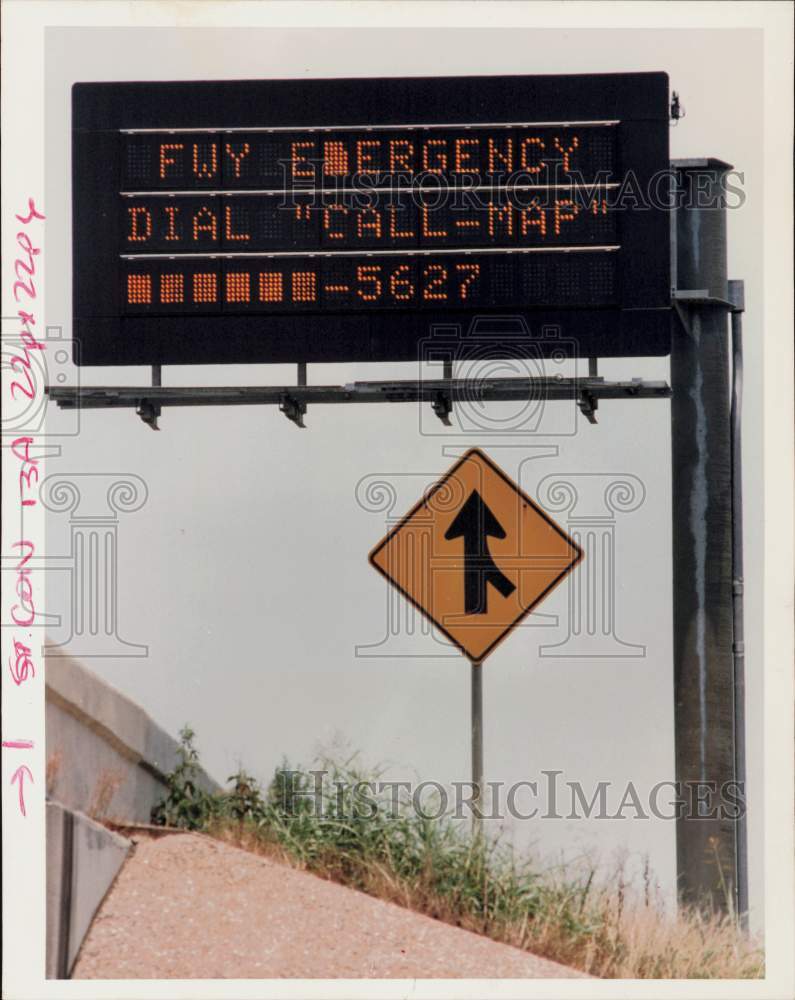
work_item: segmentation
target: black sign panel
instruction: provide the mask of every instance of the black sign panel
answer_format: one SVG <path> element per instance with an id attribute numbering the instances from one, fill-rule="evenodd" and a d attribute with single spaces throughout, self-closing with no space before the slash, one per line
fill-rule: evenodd
<path id="1" fill-rule="evenodd" d="M 585 355 L 658 354 L 667 352 L 670 297 L 668 216 L 665 201 L 668 160 L 668 87 L 665 73 L 559 77 L 511 77 L 74 85 L 73 96 L 74 314 L 76 360 L 83 364 L 168 364 L 230 362 L 415 360 L 435 324 L 521 316 L 528 326 L 527 354 L 552 350 L 548 328 L 554 326 Z"/>

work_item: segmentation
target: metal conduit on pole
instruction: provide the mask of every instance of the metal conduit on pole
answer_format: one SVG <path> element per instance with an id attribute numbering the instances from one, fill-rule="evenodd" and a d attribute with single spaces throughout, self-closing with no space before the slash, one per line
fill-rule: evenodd
<path id="1" fill-rule="evenodd" d="M 742 792 L 743 808 L 736 825 L 737 875 L 737 909 L 742 925 L 747 929 L 749 899 L 748 893 L 747 793 L 746 778 L 744 601 L 743 518 L 742 485 L 742 402 L 743 378 L 742 315 L 744 311 L 744 283 L 740 281 L 729 281 L 729 297 L 732 304 L 731 322 L 732 344 L 732 398 L 731 402 L 733 531 L 732 537 L 733 581 L 733 653 L 734 667 L 735 779 Z"/>

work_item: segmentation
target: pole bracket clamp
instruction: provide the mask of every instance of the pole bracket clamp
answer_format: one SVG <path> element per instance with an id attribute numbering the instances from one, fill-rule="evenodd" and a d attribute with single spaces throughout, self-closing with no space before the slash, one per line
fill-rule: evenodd
<path id="1" fill-rule="evenodd" d="M 281 398 L 279 404 L 280 411 L 292 422 L 298 427 L 302 429 L 307 429 L 303 418 L 307 411 L 307 406 L 305 402 L 294 397 L 288 394 L 284 394 Z"/>
<path id="2" fill-rule="evenodd" d="M 440 391 L 436 394 L 431 403 L 434 414 L 439 418 L 443 425 L 448 426 L 452 426 L 450 415 L 452 411 L 452 400 L 448 394 Z"/>
<path id="3" fill-rule="evenodd" d="M 161 414 L 161 407 L 153 403 L 146 399 L 142 399 L 137 407 L 136 412 L 145 424 L 155 431 L 159 431 L 158 419 Z"/>
<path id="4" fill-rule="evenodd" d="M 596 412 L 598 408 L 598 398 L 586 388 L 582 389 L 578 403 L 579 408 L 588 421 L 594 426 L 598 423 Z"/>

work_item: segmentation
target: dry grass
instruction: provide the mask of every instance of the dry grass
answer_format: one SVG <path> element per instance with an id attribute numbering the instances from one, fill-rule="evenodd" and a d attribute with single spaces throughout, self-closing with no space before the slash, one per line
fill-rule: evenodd
<path id="1" fill-rule="evenodd" d="M 106 818 L 113 798 L 124 780 L 123 774 L 117 771 L 107 769 L 103 769 L 98 776 L 93 790 L 87 813 L 91 818 L 100 821 Z"/>
<path id="2" fill-rule="evenodd" d="M 281 767 L 266 793 L 242 770 L 232 777 L 233 787 L 226 793 L 209 797 L 198 791 L 191 772 L 199 760 L 188 739 L 185 764 L 171 775 L 168 802 L 176 823 L 413 910 L 597 976 L 607 978 L 738 979 L 764 976 L 764 955 L 760 944 L 743 933 L 732 915 L 684 908 L 671 915 L 654 896 L 649 868 L 644 871 L 645 890 L 633 896 L 625 876 L 625 862 L 620 862 L 612 878 L 599 880 L 594 865 L 554 867 L 516 858 L 510 849 L 474 836 L 448 819 L 428 819 L 414 811 L 409 800 L 395 810 L 391 801 L 364 796 L 363 789 L 372 789 L 380 775 L 324 760 L 320 762 L 334 792 L 312 801 L 313 778 L 305 770 Z M 162 823 L 162 809 L 152 813 Z"/>
<path id="3" fill-rule="evenodd" d="M 472 912 L 456 894 L 441 893 L 435 888 L 432 872 L 411 882 L 384 861 L 368 860 L 352 874 L 350 866 L 330 852 L 323 861 L 310 862 L 275 838 L 272 830 L 246 822 L 215 817 L 205 832 L 232 845 L 364 891 L 371 895 L 603 978 L 684 979 L 742 979 L 764 977 L 764 955 L 760 945 L 740 931 L 733 917 L 686 908 L 673 915 L 648 899 L 627 902 L 627 892 L 619 881 L 597 888 L 584 886 L 582 880 L 570 881 L 564 873 L 537 879 L 544 883 L 540 906 L 508 907 L 506 912 Z M 496 899 L 500 894 L 499 877 L 485 875 L 484 884 L 494 881 L 491 889 Z"/>
<path id="4" fill-rule="evenodd" d="M 59 775 L 61 770 L 63 756 L 61 751 L 53 751 L 47 758 L 45 775 L 46 793 L 49 798 L 54 797 Z"/>

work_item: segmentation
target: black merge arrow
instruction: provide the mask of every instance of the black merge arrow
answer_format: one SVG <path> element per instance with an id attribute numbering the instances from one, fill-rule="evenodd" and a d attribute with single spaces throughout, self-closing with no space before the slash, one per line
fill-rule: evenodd
<path id="1" fill-rule="evenodd" d="M 487 584 L 491 584 L 504 597 L 508 597 L 516 589 L 514 584 L 497 568 L 489 551 L 487 540 L 488 536 L 502 539 L 506 537 L 506 532 L 476 490 L 474 489 L 446 532 L 444 538 L 449 541 L 463 536 L 464 542 L 465 614 L 487 614 Z"/>

